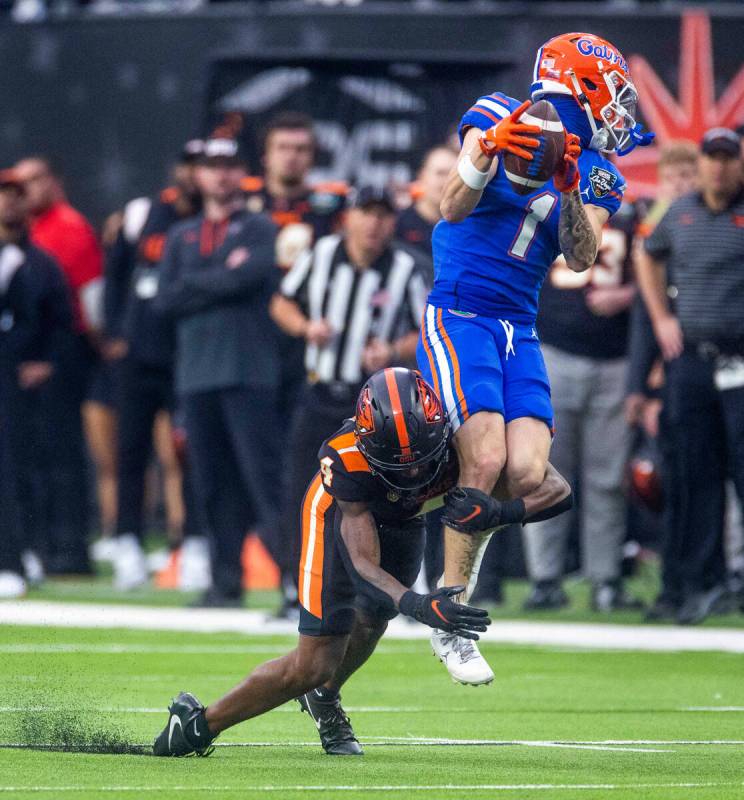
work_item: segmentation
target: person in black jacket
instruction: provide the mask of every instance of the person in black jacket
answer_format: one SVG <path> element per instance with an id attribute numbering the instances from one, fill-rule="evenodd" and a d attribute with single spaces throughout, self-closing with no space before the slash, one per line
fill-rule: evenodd
<path id="1" fill-rule="evenodd" d="M 115 240 L 107 252 L 106 265 L 105 304 L 106 358 L 118 364 L 116 402 L 118 417 L 117 444 L 117 473 L 119 482 L 115 549 L 113 562 L 115 587 L 130 590 L 147 581 L 147 567 L 142 545 L 145 478 L 153 442 L 153 427 L 162 412 L 167 416 L 157 423 L 166 426 L 165 436 L 159 436 L 158 455 L 163 465 L 167 521 L 171 538 L 181 534 L 175 528 L 183 517 L 182 474 L 172 443 L 169 413 L 173 411 L 173 361 L 174 353 L 172 324 L 153 309 L 153 302 L 157 292 L 161 261 L 168 230 L 175 224 L 196 214 L 201 202 L 193 180 L 194 163 L 204 146 L 199 139 L 187 143 L 173 172 L 174 184 L 165 189 L 155 198 L 138 197 L 125 205 Z"/>
<path id="2" fill-rule="evenodd" d="M 277 430 L 276 399 L 279 377 L 277 342 L 268 313 L 268 303 L 276 286 L 275 253 L 275 226 L 266 216 L 247 212 L 240 186 L 245 173 L 234 139 L 212 138 L 205 143 L 205 152 L 195 174 L 205 207 L 201 214 L 177 225 L 168 233 L 155 306 L 176 322 L 176 389 L 182 398 L 197 500 L 203 508 L 212 539 L 212 587 L 200 601 L 206 606 L 239 605 L 242 601 L 241 549 L 248 522 L 255 521 L 264 542 L 271 549 L 271 532 L 278 509 L 279 478 L 275 444 Z"/>
<path id="3" fill-rule="evenodd" d="M 21 562 L 21 550 L 46 546 L 46 504 L 43 493 L 44 488 L 34 477 L 38 473 L 34 460 L 43 457 L 44 448 L 39 440 L 39 389 L 51 378 L 55 363 L 72 335 L 72 309 L 66 282 L 54 260 L 29 242 L 26 226 L 27 215 L 24 188 L 18 177 L 10 170 L 0 171 L 0 517 L 4 533 L 0 547 L 0 597 L 18 596 L 25 591 Z"/>

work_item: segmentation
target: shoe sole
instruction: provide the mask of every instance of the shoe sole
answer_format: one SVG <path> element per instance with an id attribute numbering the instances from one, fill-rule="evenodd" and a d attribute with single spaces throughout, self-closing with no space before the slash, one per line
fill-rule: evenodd
<path id="1" fill-rule="evenodd" d="M 489 685 L 494 682 L 495 676 L 485 680 L 479 681 L 468 681 L 459 679 L 453 676 L 448 669 L 448 673 L 453 683 L 466 686 L 471 686 L 475 687 Z M 432 655 L 447 668 L 445 661 L 432 649 Z"/>

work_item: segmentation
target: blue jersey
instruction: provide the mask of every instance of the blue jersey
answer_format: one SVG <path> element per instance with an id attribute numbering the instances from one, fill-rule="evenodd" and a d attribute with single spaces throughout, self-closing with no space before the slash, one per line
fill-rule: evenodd
<path id="1" fill-rule="evenodd" d="M 533 324 L 536 318 L 539 292 L 548 269 L 559 254 L 558 227 L 560 196 L 552 179 L 529 195 L 517 195 L 505 175 L 503 165 L 499 162 L 496 174 L 486 187 L 479 203 L 467 218 L 457 224 L 441 220 L 436 226 L 432 238 L 435 280 L 429 301 L 434 306 L 506 319 L 523 324 Z M 612 216 L 620 207 L 625 187 L 624 179 L 612 163 L 595 151 L 584 149 L 578 161 L 581 177 L 580 189 L 583 203 L 605 207 Z M 521 105 L 519 101 L 498 93 L 478 99 L 462 118 L 459 128 L 461 142 L 468 128 L 488 129 Z"/>

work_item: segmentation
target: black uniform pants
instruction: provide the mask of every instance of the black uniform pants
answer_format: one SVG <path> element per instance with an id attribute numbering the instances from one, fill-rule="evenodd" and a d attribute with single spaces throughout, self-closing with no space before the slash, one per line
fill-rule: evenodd
<path id="1" fill-rule="evenodd" d="M 723 545 L 723 528 L 725 505 L 725 479 L 730 474 L 740 497 L 744 498 L 744 387 L 719 392 L 714 383 L 714 361 L 701 357 L 693 347 L 687 347 L 682 355 L 667 365 L 667 370 L 661 440 L 666 497 L 663 560 L 664 594 L 676 601 L 691 592 L 705 590 L 725 579 L 725 565 Z"/>
<path id="2" fill-rule="evenodd" d="M 332 386 L 306 383 L 303 387 L 293 415 L 289 436 L 284 491 L 284 504 L 281 524 L 283 560 L 279 565 L 284 576 L 289 576 L 296 585 L 301 544 L 301 510 L 304 494 L 311 480 L 319 469 L 318 452 L 323 442 L 339 428 L 344 420 L 354 415 L 359 386 L 353 385 L 336 384 Z"/>
<path id="3" fill-rule="evenodd" d="M 37 427 L 40 456 L 37 462 L 37 479 L 46 489 L 45 521 L 42 525 L 45 531 L 47 566 L 53 572 L 84 571 L 88 569 L 87 545 L 89 517 L 87 461 L 82 422 L 81 406 L 85 396 L 91 363 L 91 350 L 85 338 L 81 335 L 72 338 L 58 362 L 50 380 L 38 390 Z"/>
<path id="4" fill-rule="evenodd" d="M 184 395 L 183 406 L 195 494 L 209 528 L 212 554 L 212 575 L 215 588 L 227 596 L 240 596 L 242 589 L 241 555 L 244 538 L 249 524 L 255 521 L 263 543 L 278 564 L 281 560 L 276 534 L 280 494 L 279 477 L 280 455 L 277 450 L 276 392 L 263 388 L 233 387 L 224 389 Z"/>
<path id="5" fill-rule="evenodd" d="M 173 405 L 173 379 L 170 368 L 148 365 L 133 359 L 126 359 L 118 366 L 116 402 L 118 415 L 117 438 L 118 507 L 117 516 L 117 534 L 131 533 L 141 538 L 143 531 L 143 509 L 146 471 L 151 457 L 154 419 L 160 410 L 171 410 Z"/>
<path id="6" fill-rule="evenodd" d="M 18 420 L 19 405 L 17 399 L 19 394 L 14 387 L 15 373 L 9 370 L 8 375 L 0 374 L 0 572 L 9 571 L 22 574 L 21 555 L 23 544 L 21 540 L 22 528 L 19 510 L 17 475 L 17 465 L 14 458 L 14 450 L 11 439 L 11 428 Z M 0 364 L 0 370 L 5 371 L 5 365 Z"/>

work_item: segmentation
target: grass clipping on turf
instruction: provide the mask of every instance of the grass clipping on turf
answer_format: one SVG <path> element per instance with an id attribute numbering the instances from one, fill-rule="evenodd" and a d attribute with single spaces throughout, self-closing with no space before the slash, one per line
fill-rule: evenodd
<path id="1" fill-rule="evenodd" d="M 105 727 L 94 721 L 84 713 L 75 713 L 70 711 L 49 709 L 42 711 L 24 713 L 17 722 L 16 741 L 11 747 L 27 749 L 104 754 L 131 755 L 152 755 L 152 747 L 133 743 L 129 739 L 122 731 Z"/>

